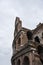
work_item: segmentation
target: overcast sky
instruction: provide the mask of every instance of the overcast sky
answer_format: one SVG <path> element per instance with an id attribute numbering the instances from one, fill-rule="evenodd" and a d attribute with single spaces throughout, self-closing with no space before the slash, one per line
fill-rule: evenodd
<path id="1" fill-rule="evenodd" d="M 39 22 L 42 22 L 43 24 L 43 0 L 0 0 L 0 65 L 11 65 L 11 64 L 10 60 L 12 51 L 11 52 L 12 48 L 11 46 L 12 44 L 13 37 L 14 25 L 15 21 L 14 21 L 16 16 L 20 17 L 20 18 L 22 21 L 23 27 L 29 28 L 30 29 L 34 29 Z"/>

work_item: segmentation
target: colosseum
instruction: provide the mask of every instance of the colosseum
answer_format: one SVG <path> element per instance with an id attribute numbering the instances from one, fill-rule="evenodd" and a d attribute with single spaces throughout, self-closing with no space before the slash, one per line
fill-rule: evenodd
<path id="1" fill-rule="evenodd" d="M 39 23 L 36 27 L 36 28 L 32 30 L 22 27 L 22 22 L 19 17 L 16 17 L 15 22 L 15 28 L 14 33 L 14 37 L 12 45 L 13 52 L 11 60 L 11 64 L 14 65 L 43 65 L 43 23 Z"/>

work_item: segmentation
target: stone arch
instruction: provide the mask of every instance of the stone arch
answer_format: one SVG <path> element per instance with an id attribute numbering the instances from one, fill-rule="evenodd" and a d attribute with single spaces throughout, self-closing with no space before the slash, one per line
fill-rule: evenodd
<path id="1" fill-rule="evenodd" d="M 21 65 L 30 65 L 29 59 L 28 56 L 25 56 L 23 60 L 23 64 Z"/>
<path id="2" fill-rule="evenodd" d="M 18 65 L 20 65 L 20 59 L 18 59 L 17 64 Z"/>

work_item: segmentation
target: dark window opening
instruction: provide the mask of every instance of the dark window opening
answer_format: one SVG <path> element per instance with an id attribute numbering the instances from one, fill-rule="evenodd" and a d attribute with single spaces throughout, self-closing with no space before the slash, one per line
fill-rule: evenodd
<path id="1" fill-rule="evenodd" d="M 38 53 L 40 56 L 40 60 L 42 63 L 43 65 L 43 47 L 42 46 L 38 46 Z"/>
<path id="2" fill-rule="evenodd" d="M 34 38 L 36 40 L 34 41 L 40 43 L 40 40 L 38 36 L 37 36 Z"/>
<path id="3" fill-rule="evenodd" d="M 28 40 L 32 40 L 33 33 L 31 31 L 27 31 L 27 36 Z"/>
<path id="4" fill-rule="evenodd" d="M 22 44 L 21 43 L 21 38 L 19 38 L 18 41 L 18 45 Z"/>
<path id="5" fill-rule="evenodd" d="M 20 58 L 17 62 L 17 65 L 20 65 Z"/>
<path id="6" fill-rule="evenodd" d="M 43 37 L 43 31 L 42 33 L 42 39 Z"/>
<path id="7" fill-rule="evenodd" d="M 29 60 L 30 59 L 26 56 L 25 56 L 23 61 L 23 65 L 30 65 L 29 62 L 30 64 Z"/>
<path id="8" fill-rule="evenodd" d="M 39 55 L 41 53 L 43 53 L 43 47 L 42 46 L 38 46 L 38 51 Z"/>

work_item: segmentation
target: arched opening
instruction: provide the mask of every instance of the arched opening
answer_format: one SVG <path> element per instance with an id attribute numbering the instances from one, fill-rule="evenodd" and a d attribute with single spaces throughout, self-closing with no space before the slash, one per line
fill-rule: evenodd
<path id="1" fill-rule="evenodd" d="M 20 65 L 20 58 L 17 62 L 17 65 Z"/>
<path id="2" fill-rule="evenodd" d="M 39 45 L 38 48 L 38 53 L 40 53 L 38 54 L 43 53 L 43 47 Z"/>
<path id="3" fill-rule="evenodd" d="M 29 65 L 29 59 L 26 55 L 23 60 L 23 65 Z"/>
<path id="4" fill-rule="evenodd" d="M 33 33 L 31 31 L 27 31 L 27 36 L 28 40 L 32 40 L 33 36 Z"/>
<path id="5" fill-rule="evenodd" d="M 40 60 L 42 63 L 43 65 L 43 47 L 39 45 L 37 51 L 38 49 L 38 53 L 40 56 Z"/>
<path id="6" fill-rule="evenodd" d="M 42 39 L 43 37 L 43 31 L 42 33 Z"/>
<path id="7" fill-rule="evenodd" d="M 40 43 L 40 40 L 38 36 L 37 36 L 34 38 L 36 40 L 34 41 Z"/>
<path id="8" fill-rule="evenodd" d="M 20 46 L 21 42 L 21 38 L 19 38 L 18 41 L 18 46 Z"/>

